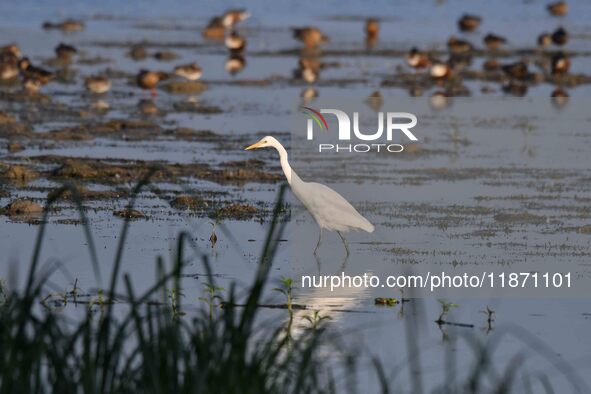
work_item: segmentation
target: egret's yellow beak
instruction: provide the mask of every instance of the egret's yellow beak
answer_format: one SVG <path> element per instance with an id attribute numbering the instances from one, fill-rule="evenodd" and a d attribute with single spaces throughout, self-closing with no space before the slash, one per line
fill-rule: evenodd
<path id="1" fill-rule="evenodd" d="M 261 141 L 258 141 L 258 142 L 251 145 L 245 148 L 245 150 L 250 150 L 259 148 L 265 142 Z"/>

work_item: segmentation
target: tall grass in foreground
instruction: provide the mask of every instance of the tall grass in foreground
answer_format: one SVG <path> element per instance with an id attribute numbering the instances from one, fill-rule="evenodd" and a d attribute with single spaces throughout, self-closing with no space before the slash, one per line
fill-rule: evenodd
<path id="1" fill-rule="evenodd" d="M 213 307 L 216 285 L 206 256 L 201 259 L 209 281 L 207 287 L 212 290 L 206 307 L 194 317 L 181 316 L 180 280 L 185 262 L 184 251 L 188 248 L 198 249 L 186 233 L 179 235 L 171 268 L 167 272 L 162 257 L 156 261 L 158 277 L 152 287 L 142 294 L 136 294 L 127 274 L 121 274 L 122 257 L 130 220 L 124 222 L 108 289 L 102 293 L 98 317 L 89 307 L 84 319 L 69 320 L 62 315 L 38 310 L 38 305 L 51 272 L 38 270 L 40 255 L 49 208 L 64 192 L 71 191 L 86 224 L 80 198 L 75 187 L 65 186 L 49 198 L 37 239 L 24 291 L 0 293 L 0 393 L 304 393 L 356 392 L 355 376 L 360 364 L 354 355 L 344 355 L 342 366 L 327 356 L 327 349 L 333 341 L 329 338 L 322 318 L 316 314 L 310 320 L 309 329 L 298 330 L 297 336 L 290 335 L 293 318 L 291 307 L 291 282 L 284 281 L 290 318 L 286 324 L 262 325 L 257 320 L 264 288 L 269 283 L 269 273 L 285 224 L 279 219 L 285 187 L 280 190 L 255 276 L 242 307 L 231 307 L 238 304 L 235 286 L 229 287 L 222 310 Z M 446 393 L 468 392 L 474 393 L 485 392 L 504 393 L 512 391 L 516 371 L 522 361 L 519 357 L 510 361 L 504 374 L 497 374 L 492 370 L 490 360 L 491 348 L 472 340 L 476 362 L 473 370 L 463 382 L 456 377 L 455 354 L 451 350 L 445 366 L 447 373 L 439 392 Z M 376 359 L 373 364 L 377 388 L 382 392 L 423 392 L 417 333 L 417 319 L 406 318 L 408 338 L 398 341 L 407 344 L 410 357 L 404 369 L 411 373 L 410 386 L 394 386 L 397 372 L 391 373 Z M 100 271 L 90 231 L 85 227 L 93 267 L 100 282 Z M 128 207 L 132 209 L 136 197 L 153 174 L 149 174 L 136 187 Z M 128 301 L 126 306 L 119 306 L 123 313 L 114 314 L 115 299 Z M 115 294 L 121 279 L 125 289 L 124 294 Z M 553 392 L 548 379 L 542 381 L 548 392 Z M 160 305 L 151 301 L 158 295 L 164 300 Z"/>
<path id="2" fill-rule="evenodd" d="M 310 393 L 335 391 L 331 374 L 319 352 L 324 332 L 322 328 L 306 330 L 295 340 L 285 333 L 283 327 L 261 330 L 255 323 L 262 294 L 284 225 L 277 220 L 284 192 L 281 188 L 256 275 L 243 308 L 230 307 L 216 310 L 216 316 L 205 310 L 194 318 L 176 316 L 173 309 L 178 309 L 181 297 L 176 297 L 175 308 L 164 307 L 148 302 L 155 296 L 166 298 L 166 288 L 179 289 L 184 262 L 183 251 L 188 247 L 194 247 L 186 233 L 179 235 L 172 269 L 166 273 L 162 259 L 157 260 L 158 280 L 148 291 L 139 295 L 135 293 L 128 274 L 120 275 L 123 249 L 129 222 L 124 223 L 109 289 L 103 296 L 104 301 L 99 318 L 89 308 L 85 319 L 72 321 L 59 314 L 41 312 L 36 308 L 49 275 L 36 273 L 46 225 L 41 224 L 24 292 L 7 292 L 0 309 L 0 393 L 82 392 L 87 393 L 192 393 L 197 392 L 220 393 Z M 116 304 L 108 301 L 115 298 L 128 300 L 125 314 L 115 317 L 113 310 Z M 227 290 L 227 304 L 237 304 L 235 286 Z M 50 197 L 48 207 L 66 190 L 76 193 L 76 188 L 65 187 Z M 115 294 L 118 280 L 123 280 L 126 294 Z M 99 272 L 91 237 L 87 234 L 95 268 Z M 203 267 L 211 274 L 207 258 L 203 256 Z M 147 182 L 147 178 L 136 187 L 135 196 Z M 213 275 L 208 275 L 210 286 L 215 286 Z M 48 209 L 42 222 L 46 222 Z"/>

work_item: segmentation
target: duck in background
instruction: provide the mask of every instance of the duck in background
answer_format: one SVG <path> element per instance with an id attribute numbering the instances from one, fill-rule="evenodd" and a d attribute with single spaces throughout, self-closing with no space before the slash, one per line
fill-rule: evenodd
<path id="1" fill-rule="evenodd" d="M 188 64 L 175 67 L 174 74 L 190 81 L 195 81 L 200 79 L 202 75 L 202 69 L 195 63 Z"/>
<path id="2" fill-rule="evenodd" d="M 221 17 L 222 21 L 222 25 L 227 29 L 231 29 L 235 27 L 238 23 L 242 22 L 250 17 L 250 13 L 244 9 L 232 9 L 225 12 L 225 14 Z"/>
<path id="3" fill-rule="evenodd" d="M 476 15 L 464 14 L 458 21 L 458 27 L 460 31 L 465 32 L 473 32 L 479 27 L 482 22 L 482 18 Z"/>
<path id="4" fill-rule="evenodd" d="M 426 53 L 420 51 L 414 46 L 408 53 L 405 57 L 406 63 L 415 70 L 419 70 L 427 68 L 432 63 Z"/>
<path id="5" fill-rule="evenodd" d="M 46 22 L 42 24 L 43 29 L 55 29 L 62 30 L 68 32 L 80 31 L 84 29 L 84 22 L 72 19 L 67 19 L 63 21 L 55 23 L 50 22 Z"/>
<path id="6" fill-rule="evenodd" d="M 70 63 L 72 59 L 78 52 L 76 48 L 70 45 L 64 44 L 65 43 L 60 43 L 55 49 L 56 56 L 58 60 L 63 62 L 66 63 Z"/>
<path id="7" fill-rule="evenodd" d="M 168 74 L 164 72 L 150 71 L 143 69 L 141 69 L 136 78 L 137 85 L 141 88 L 146 90 L 150 90 L 152 96 L 155 97 L 157 96 L 156 88 L 159 82 L 168 78 Z"/>
<path id="8" fill-rule="evenodd" d="M 504 65 L 501 68 L 504 73 L 511 78 L 519 80 L 524 80 L 528 77 L 529 73 L 528 67 L 527 63 L 523 61 L 513 63 Z"/>
<path id="9" fill-rule="evenodd" d="M 294 38 L 300 41 L 304 44 L 305 48 L 316 48 L 320 45 L 328 42 L 328 37 L 321 32 L 318 28 L 312 27 L 303 27 L 299 28 L 292 28 Z"/>
<path id="10" fill-rule="evenodd" d="M 21 52 L 19 48 L 16 44 L 9 44 L 0 48 L 0 80 L 10 80 L 16 78 L 19 74 L 20 71 L 18 65 L 19 57 L 21 56 Z"/>
<path id="11" fill-rule="evenodd" d="M 18 67 L 23 78 L 23 86 L 26 91 L 34 93 L 38 91 L 41 87 L 45 85 L 56 76 L 54 73 L 39 67 L 32 65 L 30 61 L 26 56 L 18 61 Z"/>
<path id="12" fill-rule="evenodd" d="M 474 49 L 471 43 L 468 42 L 457 38 L 455 36 L 451 36 L 448 40 L 447 45 L 451 53 L 458 54 L 470 52 Z"/>
<path id="13" fill-rule="evenodd" d="M 367 49 L 373 49 L 377 42 L 379 34 L 380 27 L 379 22 L 377 18 L 368 18 L 365 23 L 366 45 Z"/>
<path id="14" fill-rule="evenodd" d="M 562 27 L 559 27 L 552 35 L 551 37 L 554 44 L 558 46 L 563 46 L 568 42 L 569 36 L 568 32 Z"/>
<path id="15" fill-rule="evenodd" d="M 111 81 L 105 76 L 100 75 L 98 76 L 90 76 L 85 79 L 85 86 L 87 90 L 95 94 L 103 94 L 110 90 L 111 86 Z"/>
<path id="16" fill-rule="evenodd" d="M 496 35 L 492 33 L 488 33 L 483 39 L 483 42 L 488 49 L 491 50 L 497 50 L 502 46 L 507 43 L 507 39 L 501 36 Z"/>
<path id="17" fill-rule="evenodd" d="M 546 8 L 549 13 L 554 16 L 564 16 L 568 13 L 569 9 L 569 8 L 567 3 L 563 1 L 559 1 L 559 2 L 548 4 Z"/>

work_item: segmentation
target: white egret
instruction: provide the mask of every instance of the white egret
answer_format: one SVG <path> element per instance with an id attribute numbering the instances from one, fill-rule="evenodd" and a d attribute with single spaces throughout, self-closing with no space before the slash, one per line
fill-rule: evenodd
<path id="1" fill-rule="evenodd" d="M 281 167 L 294 194 L 307 209 L 318 224 L 320 232 L 314 254 L 316 254 L 321 243 L 323 230 L 336 231 L 339 235 L 345 247 L 347 255 L 349 255 L 349 249 L 343 233 L 352 230 L 363 230 L 369 233 L 374 232 L 374 226 L 365 218 L 341 195 L 327 186 L 319 183 L 302 181 L 289 164 L 287 152 L 278 140 L 271 136 L 267 136 L 244 149 L 247 150 L 271 147 L 276 149 L 279 154 Z"/>

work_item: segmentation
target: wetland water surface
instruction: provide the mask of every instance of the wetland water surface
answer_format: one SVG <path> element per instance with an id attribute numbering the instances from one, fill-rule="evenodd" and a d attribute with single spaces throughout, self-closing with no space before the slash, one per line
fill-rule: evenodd
<path id="1" fill-rule="evenodd" d="M 103 275 L 111 271 L 123 220 L 118 214 L 125 209 L 136 183 L 155 164 L 160 170 L 149 187 L 139 195 L 124 252 L 124 266 L 139 292 L 154 283 L 156 256 L 172 256 L 179 231 L 187 231 L 208 257 L 221 287 L 236 281 L 241 289 L 252 280 L 282 176 L 275 151 L 243 152 L 243 148 L 270 133 L 292 148 L 293 166 L 303 179 L 328 183 L 350 199 L 378 227 L 375 236 L 351 235 L 352 252 L 346 270 L 354 274 L 367 272 L 367 266 L 355 263 L 364 253 L 376 257 L 372 272 L 385 275 L 395 267 L 425 263 L 450 265 L 540 262 L 575 266 L 580 274 L 588 277 L 591 248 L 591 196 L 588 154 L 591 147 L 588 119 L 579 119 L 576 129 L 552 134 L 553 106 L 527 116 L 518 113 L 506 118 L 433 112 L 426 106 L 422 113 L 426 131 L 417 147 L 400 155 L 358 160 L 353 171 L 339 160 L 322 159 L 291 139 L 290 116 L 306 84 L 293 76 L 301 52 L 288 27 L 313 23 L 331 37 L 322 60 L 326 64 L 315 87 L 320 98 L 366 97 L 378 89 L 387 104 L 418 90 L 426 97 L 442 88 L 406 68 L 403 56 L 412 45 L 438 52 L 446 50 L 444 37 L 457 33 L 455 20 L 466 11 L 485 15 L 484 27 L 463 37 L 479 45 L 486 30 L 512 35 L 506 51 L 499 54 L 504 62 L 517 61 L 523 52 L 533 56 L 538 32 L 563 25 L 571 32 L 572 78 L 565 81 L 575 105 L 588 104 L 591 43 L 591 3 L 571 0 L 571 14 L 559 21 L 548 16 L 541 2 L 404 2 L 394 7 L 388 2 L 337 2 L 315 3 L 255 1 L 246 5 L 253 16 L 238 28 L 248 39 L 245 68 L 233 76 L 224 70 L 229 55 L 223 45 L 202 39 L 200 31 L 211 16 L 222 12 L 231 4 L 176 2 L 104 2 L 92 5 L 59 1 L 51 9 L 36 2 L 0 6 L 0 43 L 17 42 L 34 63 L 58 71 L 58 78 L 33 97 L 22 93 L 18 83 L 0 84 L 0 137 L 2 142 L 0 208 L 22 197 L 40 204 L 65 181 L 79 186 Z M 296 279 L 295 302 L 332 318 L 328 324 L 362 354 L 380 358 L 405 392 L 409 355 L 420 359 L 425 387 L 429 391 L 443 381 L 448 350 L 457 355 L 458 371 L 467 371 L 475 360 L 469 342 L 444 340 L 457 334 L 485 341 L 516 325 L 528 331 L 529 339 L 503 335 L 490 356 L 501 373 L 516 354 L 526 353 L 526 369 L 533 375 L 548 375 L 558 392 L 569 392 L 574 377 L 564 377 L 559 366 L 566 362 L 579 376 L 588 376 L 591 365 L 591 309 L 587 298 L 454 298 L 453 320 L 475 327 L 441 327 L 434 323 L 441 307 L 432 297 L 392 307 L 376 307 L 375 297 L 400 297 L 398 292 L 358 289 L 336 292 L 298 288 L 298 275 L 318 269 L 311 253 L 318 233 L 309 215 L 290 200 L 281 218 L 291 220 L 273 269 L 274 282 L 287 275 Z M 50 215 L 42 253 L 42 262 L 60 261 L 62 268 L 51 278 L 56 291 L 66 291 L 74 282 L 91 295 L 100 287 L 90 263 L 87 240 L 72 197 L 59 199 Z M 25 274 L 38 227 L 38 217 L 15 215 L 4 209 L 0 218 L 1 276 L 16 288 Z M 203 78 L 187 92 L 177 93 L 177 78 L 162 84 L 155 99 L 134 85 L 139 68 L 172 71 L 174 66 L 194 61 L 203 68 Z M 204 269 L 192 255 L 183 282 L 186 309 L 196 308 L 203 291 Z M 494 77 L 466 73 L 459 87 L 472 96 L 504 96 L 501 86 Z M 100 98 L 84 92 L 84 77 L 99 73 L 110 76 L 114 87 Z M 380 39 L 372 51 L 366 50 L 362 33 L 365 16 L 383 17 Z M 327 234 L 322 270 L 333 272 L 341 265 L 339 238 Z M 66 17 L 81 18 L 87 27 L 79 32 L 43 31 L 42 22 Z M 53 48 L 63 41 L 79 48 L 72 64 L 62 67 L 53 63 Z M 528 95 L 546 99 L 555 86 L 552 79 L 528 85 Z M 408 319 L 416 320 L 419 352 L 407 346 Z M 133 60 L 128 52 L 139 43 L 148 51 L 145 60 Z M 497 313 L 492 331 L 482 312 L 488 305 Z M 284 310 L 269 309 L 264 312 L 271 319 L 287 318 Z M 360 387 L 374 381 L 373 372 L 358 376 Z M 472 67 L 479 70 L 488 54 L 474 56 Z M 163 62 L 156 52 L 172 52 L 177 59 Z M 269 304 L 284 302 L 276 292 L 268 291 Z M 214 221 L 217 241 L 212 249 L 210 239 Z M 80 314 L 73 305 L 62 313 Z"/>

